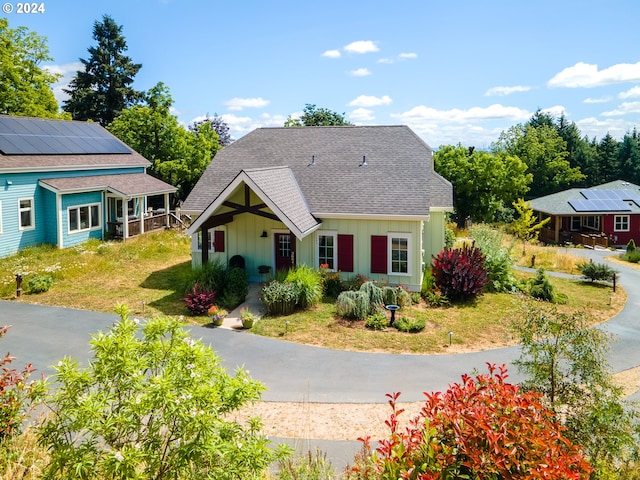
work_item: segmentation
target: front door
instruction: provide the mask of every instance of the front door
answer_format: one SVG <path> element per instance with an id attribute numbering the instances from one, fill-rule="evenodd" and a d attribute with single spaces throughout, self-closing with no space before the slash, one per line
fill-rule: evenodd
<path id="1" fill-rule="evenodd" d="M 282 270 L 287 270 L 295 265 L 295 237 L 290 233 L 274 233 L 275 259 L 275 267 L 277 271 Z"/>

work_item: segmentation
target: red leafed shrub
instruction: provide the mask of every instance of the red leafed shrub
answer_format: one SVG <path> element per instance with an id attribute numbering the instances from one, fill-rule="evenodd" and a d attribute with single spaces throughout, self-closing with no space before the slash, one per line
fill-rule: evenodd
<path id="1" fill-rule="evenodd" d="M 461 383 L 451 385 L 445 393 L 425 394 L 427 399 L 419 415 L 410 421 L 404 431 L 398 426 L 398 417 L 404 410 L 396 408 L 399 394 L 388 394 L 392 414 L 386 424 L 390 430 L 390 438 L 381 441 L 372 458 L 380 479 L 395 479 L 435 480 L 449 478 L 490 479 L 588 479 L 592 469 L 581 450 L 563 436 L 564 428 L 555 418 L 553 413 L 542 405 L 539 394 L 521 391 L 517 385 L 506 383 L 506 366 L 489 365 L 489 374 L 472 377 L 463 374 Z M 361 440 L 369 449 L 369 438 Z M 353 467 L 360 475 L 363 468 Z"/>
<path id="2" fill-rule="evenodd" d="M 213 304 L 215 297 L 215 292 L 204 289 L 196 283 L 191 290 L 183 300 L 184 300 L 188 309 L 192 315 L 205 315 Z"/>
<path id="3" fill-rule="evenodd" d="M 25 413 L 30 394 L 33 390 L 32 385 L 27 383 L 27 379 L 34 370 L 31 364 L 27 364 L 21 371 L 11 368 L 10 365 L 14 359 L 8 352 L 2 359 L 0 356 L 0 442 L 5 439 L 19 432 Z M 6 334 L 10 326 L 2 326 L 0 329 L 0 339 Z"/>
<path id="4" fill-rule="evenodd" d="M 433 257 L 432 273 L 436 284 L 442 293 L 451 301 L 472 299 L 481 293 L 488 280 L 485 264 L 485 257 L 480 249 L 472 245 L 466 245 L 460 248 L 452 249 L 446 248 L 439 253 L 437 257 Z"/>

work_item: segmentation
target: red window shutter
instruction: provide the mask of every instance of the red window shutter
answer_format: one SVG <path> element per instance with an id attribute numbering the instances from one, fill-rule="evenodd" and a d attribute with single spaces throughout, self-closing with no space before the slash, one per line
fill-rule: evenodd
<path id="1" fill-rule="evenodd" d="M 387 236 L 383 236 L 371 235 L 371 273 L 378 273 L 387 274 Z"/>
<path id="2" fill-rule="evenodd" d="M 217 252 L 224 252 L 225 250 L 225 232 L 216 230 L 215 232 L 214 230 L 214 251 Z"/>
<path id="3" fill-rule="evenodd" d="M 338 270 L 344 272 L 354 272 L 354 254 L 353 235 L 343 234 L 339 234 L 337 240 L 338 266 Z"/>

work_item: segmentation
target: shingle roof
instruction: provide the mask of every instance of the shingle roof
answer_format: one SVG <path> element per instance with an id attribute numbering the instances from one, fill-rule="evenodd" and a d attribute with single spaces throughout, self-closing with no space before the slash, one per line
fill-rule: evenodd
<path id="1" fill-rule="evenodd" d="M 225 188 L 241 170 L 281 166 L 290 168 L 307 202 L 310 211 L 317 217 L 334 214 L 387 216 L 400 215 L 426 217 L 431 207 L 453 208 L 451 184 L 433 171 L 433 154 L 431 148 L 406 126 L 346 126 L 342 127 L 313 127 L 263 128 L 255 130 L 218 152 L 214 159 L 182 206 L 183 210 L 201 213 Z M 365 157 L 366 165 L 360 166 Z"/>
<path id="2" fill-rule="evenodd" d="M 611 182 L 588 188 L 574 188 L 541 197 L 531 200 L 530 205 L 533 210 L 553 215 L 571 215 L 602 214 L 602 211 L 592 212 L 582 211 L 578 212 L 573 208 L 569 202 L 573 200 L 584 200 L 585 198 L 581 191 L 584 190 L 633 190 L 640 194 L 640 186 L 619 180 Z M 640 213 L 640 208 L 634 203 L 631 207 L 631 213 Z M 615 211 L 609 211 L 608 213 L 615 213 Z M 630 213 L 628 210 L 623 213 Z"/>
<path id="3" fill-rule="evenodd" d="M 98 191 L 107 190 L 128 197 L 147 195 L 153 195 L 176 192 L 176 188 L 156 178 L 144 173 L 136 174 L 100 175 L 93 176 L 53 178 L 40 180 L 40 184 L 47 188 L 63 193 L 71 193 L 77 191 Z"/>
<path id="4" fill-rule="evenodd" d="M 83 122 L 7 116 L 0 115 L 0 135 L 4 145 L 0 150 L 0 173 L 15 172 L 57 171 L 84 169 L 100 169 L 127 166 L 149 167 L 150 162 L 127 146 L 98 124 Z"/>

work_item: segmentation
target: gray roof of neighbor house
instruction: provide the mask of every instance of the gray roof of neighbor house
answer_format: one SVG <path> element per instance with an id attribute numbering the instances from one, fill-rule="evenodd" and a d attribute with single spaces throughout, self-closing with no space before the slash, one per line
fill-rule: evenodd
<path id="1" fill-rule="evenodd" d="M 608 213 L 640 213 L 640 207 L 632 197 L 636 196 L 640 196 L 640 186 L 620 180 L 610 182 L 589 188 L 574 188 L 537 198 L 530 201 L 531 209 L 552 215 L 563 215 L 567 216 L 590 215 Z M 593 209 L 586 208 L 580 209 L 575 208 L 581 201 L 587 208 L 589 204 L 585 201 L 590 192 L 605 192 L 610 190 L 621 191 L 626 191 L 630 192 L 629 198 L 626 198 L 626 205 L 624 209 L 617 209 L 615 204 L 610 208 L 605 205 L 599 208 L 595 203 Z"/>
<path id="2" fill-rule="evenodd" d="M 182 206 L 185 211 L 199 213 L 205 210 L 241 171 L 274 167 L 289 167 L 306 202 L 310 213 L 317 217 L 325 215 L 410 216 L 427 217 L 431 208 L 451 209 L 453 205 L 452 185 L 433 171 L 433 150 L 407 126 L 341 126 L 337 127 L 311 127 L 263 128 L 255 130 L 218 152 L 214 159 Z"/>
<path id="3" fill-rule="evenodd" d="M 17 172 L 57 171 L 86 169 L 90 170 L 133 166 L 146 167 L 150 166 L 150 162 L 126 145 L 97 123 L 46 119 L 0 115 L 0 173 Z"/>

